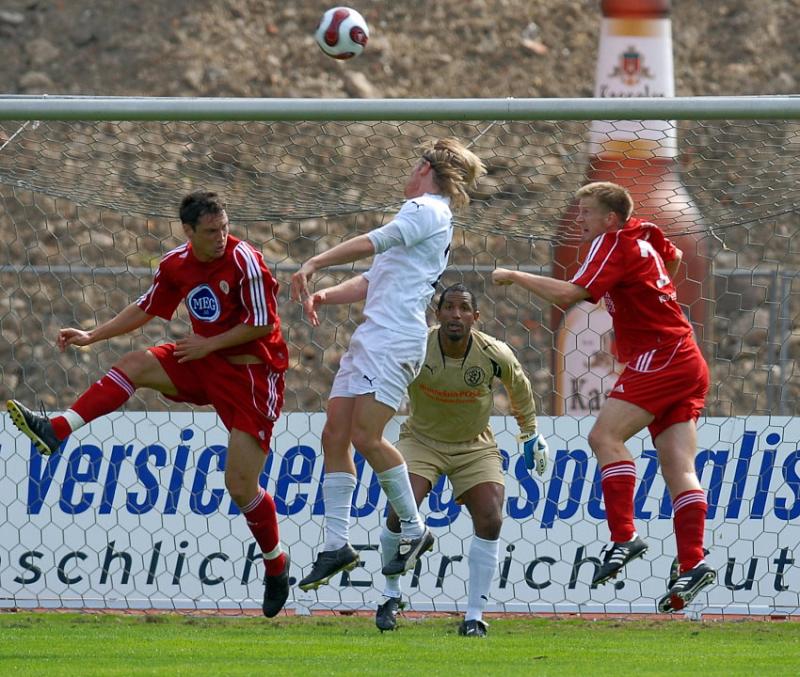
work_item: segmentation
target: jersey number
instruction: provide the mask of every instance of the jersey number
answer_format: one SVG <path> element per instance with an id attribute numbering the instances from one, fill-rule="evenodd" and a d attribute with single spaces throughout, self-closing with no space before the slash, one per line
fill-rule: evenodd
<path id="1" fill-rule="evenodd" d="M 641 257 L 646 258 L 650 255 L 653 259 L 659 274 L 655 285 L 660 289 L 669 284 L 671 280 L 665 268 L 664 267 L 663 260 L 650 243 L 644 240 L 637 240 Z"/>

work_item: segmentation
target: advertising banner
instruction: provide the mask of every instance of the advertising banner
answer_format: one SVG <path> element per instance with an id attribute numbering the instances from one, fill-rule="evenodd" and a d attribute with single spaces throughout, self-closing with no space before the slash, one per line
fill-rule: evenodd
<path id="1" fill-rule="evenodd" d="M 0 436 L 0 607 L 167 608 L 224 609 L 259 608 L 263 592 L 261 556 L 242 517 L 223 487 L 228 435 L 213 413 L 125 413 L 108 416 L 73 434 L 60 453 L 41 458 L 5 415 Z M 551 465 L 542 479 L 527 471 L 515 438 L 516 424 L 512 418 L 495 417 L 491 420 L 506 463 L 506 498 L 500 564 L 488 610 L 515 612 L 655 612 L 656 600 L 663 594 L 675 550 L 671 507 L 649 434 L 640 434 L 628 442 L 637 466 L 635 525 L 650 547 L 644 558 L 630 564 L 618 581 L 593 589 L 590 582 L 608 535 L 597 467 L 586 440 L 594 418 L 540 417 L 539 422 L 551 448 Z M 697 468 L 709 505 L 706 539 L 710 562 L 718 572 L 717 584 L 702 593 L 690 608 L 711 613 L 800 614 L 800 567 L 795 561 L 800 541 L 800 417 L 701 418 L 699 429 Z M 319 441 L 325 415 L 296 413 L 280 417 L 262 481 L 276 499 L 283 547 L 292 554 L 292 576 L 298 579 L 307 571 L 323 539 L 323 459 Z M 441 481 L 420 508 L 437 539 L 434 549 L 403 580 L 404 593 L 414 610 L 463 610 L 466 604 L 467 560 L 473 524 L 466 510 L 455 501 L 448 482 Z M 304 613 L 311 609 L 370 609 L 380 599 L 383 582 L 378 546 L 386 500 L 370 467 L 357 455 L 358 485 L 353 497 L 351 541 L 361 554 L 362 565 L 310 594 L 293 587 L 287 607 Z M 397 439 L 399 418 L 387 430 L 387 439 Z"/>

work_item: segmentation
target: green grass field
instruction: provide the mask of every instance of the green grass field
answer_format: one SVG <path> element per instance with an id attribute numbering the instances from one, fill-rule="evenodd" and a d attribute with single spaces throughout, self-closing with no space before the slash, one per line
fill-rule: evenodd
<path id="1" fill-rule="evenodd" d="M 379 634 L 371 618 L 346 616 L 284 617 L 270 621 L 255 617 L 203 617 L 165 614 L 148 616 L 116 614 L 0 612 L 0 675 L 86 676 L 177 675 L 449 675 L 615 675 L 800 675 L 800 622 L 722 621 L 607 620 L 506 618 L 490 622 L 490 636 L 483 640 L 457 636 L 457 618 L 401 619 L 401 627 L 394 633 Z"/>

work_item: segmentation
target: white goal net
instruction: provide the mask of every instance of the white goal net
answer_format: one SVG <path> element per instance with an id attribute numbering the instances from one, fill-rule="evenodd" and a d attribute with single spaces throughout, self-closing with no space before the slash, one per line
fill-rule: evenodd
<path id="1" fill-rule="evenodd" d="M 674 555 L 671 503 L 660 478 L 650 437 L 640 434 L 629 443 L 637 462 L 636 525 L 652 547 L 615 587 L 591 588 L 592 573 L 607 535 L 597 467 L 585 438 L 615 370 L 603 321 L 571 325 L 548 305 L 515 288 L 492 288 L 489 272 L 499 266 L 564 276 L 575 259 L 570 218 L 571 196 L 593 170 L 631 186 L 638 204 L 687 250 L 691 262 L 678 289 L 711 367 L 712 385 L 700 425 L 697 470 L 708 496 L 707 542 L 719 582 L 691 606 L 706 613 L 800 613 L 800 569 L 794 562 L 800 535 L 800 328 L 800 108 L 796 99 L 714 101 L 683 100 L 685 113 L 655 101 L 645 112 L 617 101 L 594 101 L 591 115 L 565 100 L 554 110 L 526 101 L 502 114 L 485 102 L 407 102 L 405 118 L 391 102 L 356 102 L 343 112 L 331 102 L 279 103 L 283 118 L 262 101 L 255 114 L 206 101 L 202 112 L 167 104 L 149 113 L 146 100 L 86 100 L 78 113 L 69 97 L 24 115 L 26 97 L 0 99 L 0 395 L 53 411 L 64 409 L 123 354 L 187 333 L 186 314 L 85 350 L 56 351 L 53 339 L 62 326 L 91 326 L 110 317 L 146 290 L 160 256 L 183 241 L 176 209 L 182 195 L 200 187 L 220 192 L 235 234 L 258 246 L 284 290 L 278 307 L 291 353 L 284 412 L 278 423 L 263 480 L 278 506 L 282 536 L 299 579 L 322 540 L 320 434 L 329 387 L 350 335 L 361 319 L 359 306 L 327 307 L 320 328 L 311 328 L 285 293 L 289 275 L 310 255 L 387 221 L 400 204 L 402 184 L 425 137 L 460 136 L 489 168 L 470 209 L 459 216 L 449 264 L 441 285 L 464 281 L 479 298 L 481 329 L 510 343 L 531 380 L 554 461 L 544 478 L 530 477 L 520 457 L 505 394 L 498 389 L 492 422 L 508 466 L 500 564 L 488 610 L 536 612 L 654 612 Z M 125 408 L 74 433 L 61 453 L 42 459 L 3 414 L 0 432 L 0 607 L 51 607 L 257 609 L 262 595 L 260 554 L 222 483 L 227 435 L 212 411 L 177 405 L 140 390 Z M 464 610 L 471 521 L 443 481 L 421 507 L 437 538 L 437 549 L 403 580 L 415 610 Z M 353 543 L 362 552 L 362 566 L 311 594 L 293 588 L 288 609 L 366 609 L 378 599 L 383 583 L 377 546 L 386 501 L 369 466 L 358 460 L 359 484 L 353 498 Z M 638 139 L 596 167 L 594 119 L 602 119 L 611 139 L 619 131 Z M 324 286 L 353 273 L 351 266 L 329 271 L 316 282 Z M 647 119 L 682 118 L 651 127 Z M 386 433 L 396 439 L 399 417 Z"/>

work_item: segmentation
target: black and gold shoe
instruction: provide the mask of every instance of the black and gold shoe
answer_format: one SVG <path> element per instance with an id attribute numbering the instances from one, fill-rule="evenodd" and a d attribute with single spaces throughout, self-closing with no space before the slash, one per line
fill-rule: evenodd
<path id="1" fill-rule="evenodd" d="M 58 449 L 62 442 L 56 435 L 53 427 L 45 413 L 37 414 L 15 400 L 7 400 L 7 407 L 11 420 L 18 429 L 31 440 L 39 453 L 46 456 L 50 455 Z"/>

